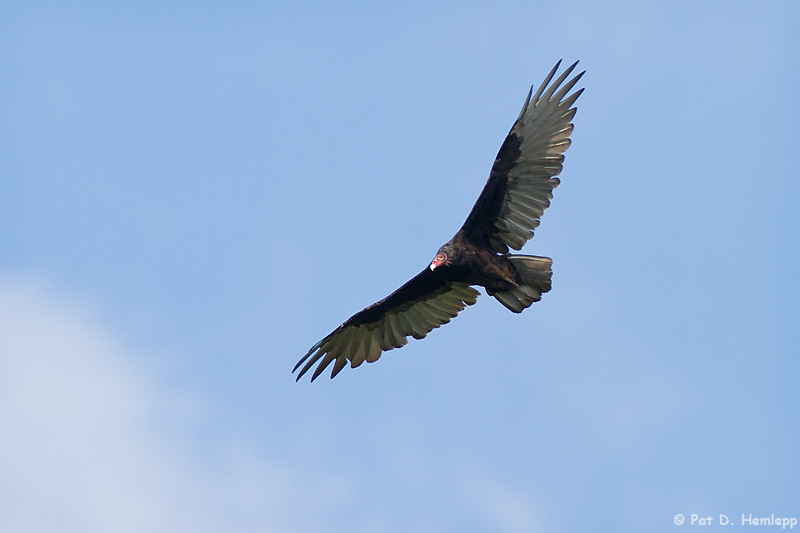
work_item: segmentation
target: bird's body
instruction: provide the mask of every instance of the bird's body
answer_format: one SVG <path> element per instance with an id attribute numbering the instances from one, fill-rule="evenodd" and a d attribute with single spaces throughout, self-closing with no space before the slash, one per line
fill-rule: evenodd
<path id="1" fill-rule="evenodd" d="M 468 305 L 474 304 L 479 293 L 472 286 L 481 286 L 511 311 L 519 313 L 551 289 L 551 259 L 544 257 L 508 254 L 509 247 L 518 250 L 530 239 L 559 182 L 558 178 L 573 127 L 571 121 L 577 109 L 572 106 L 584 89 L 566 96 L 584 73 L 579 74 L 558 89 L 577 64 L 573 64 L 547 89 L 561 62 L 552 70 L 532 99 L 530 93 L 517 120 L 500 148 L 486 185 L 463 225 L 451 240 L 440 248 L 430 265 L 391 295 L 354 315 L 321 341 L 314 345 L 295 367 L 295 371 L 303 365 L 298 380 L 319 360 L 312 381 L 333 361 L 332 378 L 349 362 L 355 368 L 365 361 L 374 362 L 385 351 L 406 345 L 408 336 L 420 339 L 454 317 Z"/>
<path id="2" fill-rule="evenodd" d="M 440 248 L 439 253 L 445 253 L 448 259 L 446 263 L 435 269 L 455 281 L 464 282 L 470 285 L 476 285 L 485 287 L 490 295 L 497 291 L 506 291 L 518 285 L 521 281 L 510 260 L 506 257 L 476 244 L 459 232 L 447 244 Z"/>

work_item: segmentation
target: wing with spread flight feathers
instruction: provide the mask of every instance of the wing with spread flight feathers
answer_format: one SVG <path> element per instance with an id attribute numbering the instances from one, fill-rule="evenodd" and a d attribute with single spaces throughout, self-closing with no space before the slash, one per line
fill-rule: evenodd
<path id="1" fill-rule="evenodd" d="M 438 273 L 427 268 L 389 296 L 354 315 L 326 337 L 312 347 L 309 351 L 296 365 L 293 372 L 305 363 L 297 377 L 297 381 L 319 360 L 318 366 L 312 376 L 311 381 L 317 378 L 331 362 L 335 361 L 331 374 L 331 379 L 342 370 L 349 360 L 353 369 L 365 361 L 374 362 L 386 351 L 404 346 L 409 335 L 420 340 L 434 329 L 448 322 L 467 306 L 475 303 L 479 292 L 465 283 L 447 280 Z"/>
<path id="2" fill-rule="evenodd" d="M 560 87 L 576 66 L 577 61 L 547 88 L 560 65 L 559 61 L 533 96 L 531 90 L 519 116 L 500 149 L 486 185 L 461 229 L 463 234 L 477 244 L 489 247 L 498 253 L 508 253 L 509 247 L 519 251 L 531 237 L 552 198 L 552 191 L 560 182 L 556 176 L 562 171 L 563 155 L 571 143 L 569 137 L 573 130 L 572 120 L 577 109 L 572 106 L 583 91 L 579 90 L 568 96 L 569 92 L 582 76 L 582 72 Z"/>

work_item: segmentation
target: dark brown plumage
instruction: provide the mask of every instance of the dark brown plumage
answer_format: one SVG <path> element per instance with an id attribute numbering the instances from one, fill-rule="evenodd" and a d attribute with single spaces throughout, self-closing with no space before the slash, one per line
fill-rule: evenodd
<path id="1" fill-rule="evenodd" d="M 510 247 L 518 251 L 531 238 L 552 198 L 552 190 L 558 186 L 565 150 L 570 146 L 571 121 L 577 110 L 572 106 L 584 89 L 566 96 L 582 76 L 583 71 L 561 87 L 578 62 L 572 65 L 550 84 L 559 66 L 559 60 L 532 98 L 530 92 L 520 114 L 500 149 L 486 184 L 462 227 L 450 241 L 441 247 L 430 265 L 391 295 L 354 315 L 313 347 L 296 365 L 293 372 L 302 366 L 297 381 L 319 361 L 311 379 L 316 379 L 327 366 L 335 361 L 330 378 L 338 374 L 349 360 L 353 369 L 365 361 L 374 363 L 384 351 L 405 346 L 408 335 L 421 340 L 432 330 L 448 322 L 467 306 L 475 303 L 479 293 L 471 285 L 479 285 L 511 311 L 519 313 L 551 289 L 551 258 L 508 254 Z"/>

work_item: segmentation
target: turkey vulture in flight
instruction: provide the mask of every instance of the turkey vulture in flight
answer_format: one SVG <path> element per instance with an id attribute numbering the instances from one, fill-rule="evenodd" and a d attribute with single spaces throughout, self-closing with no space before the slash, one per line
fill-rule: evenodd
<path id="1" fill-rule="evenodd" d="M 551 288 L 551 258 L 508 254 L 509 247 L 518 250 L 530 239 L 552 197 L 552 190 L 558 186 L 565 151 L 569 146 L 576 108 L 572 106 L 584 89 L 568 94 L 582 76 L 582 72 L 560 87 L 578 63 L 571 66 L 550 84 L 560 64 L 559 60 L 532 98 L 529 93 L 521 112 L 501 147 L 491 170 L 488 181 L 462 227 L 449 242 L 442 246 L 429 266 L 388 297 L 355 314 L 330 334 L 313 346 L 294 368 L 293 372 L 302 366 L 297 381 L 319 361 L 311 379 L 316 379 L 330 363 L 335 362 L 330 377 L 337 376 L 349 360 L 353 369 L 365 361 L 374 362 L 386 351 L 406 345 L 408 335 L 420 340 L 434 329 L 448 322 L 467 306 L 475 303 L 479 293 L 472 285 L 480 285 L 512 312 L 519 313 L 536 301 Z"/>

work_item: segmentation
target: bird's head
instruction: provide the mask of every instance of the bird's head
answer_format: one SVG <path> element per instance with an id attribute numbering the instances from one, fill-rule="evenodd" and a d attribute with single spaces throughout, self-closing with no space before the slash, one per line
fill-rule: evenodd
<path id="1" fill-rule="evenodd" d="M 448 254 L 443 250 L 441 248 L 431 263 L 429 267 L 433 271 L 440 266 L 448 264 Z"/>

